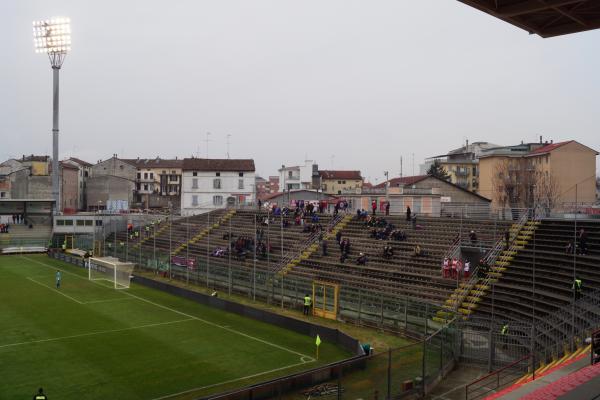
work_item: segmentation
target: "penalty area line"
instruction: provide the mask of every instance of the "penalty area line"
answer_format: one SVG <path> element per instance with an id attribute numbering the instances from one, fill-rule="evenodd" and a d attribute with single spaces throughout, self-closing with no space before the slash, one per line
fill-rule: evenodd
<path id="1" fill-rule="evenodd" d="M 115 329 L 99 331 L 67 336 L 52 338 L 29 341 L 23 342 L 0 345 L 0 349 L 4 348 L 20 346 L 29 344 L 33 344 L 57 341 L 70 339 L 84 337 L 113 333 L 121 332 L 139 329 L 148 328 L 179 323 L 190 321 L 194 319 L 188 318 L 184 319 L 159 323 L 148 324 L 124 328 Z"/>
<path id="2" fill-rule="evenodd" d="M 122 293 L 152 305 L 156 307 L 164 309 L 186 317 L 191 318 L 206 324 L 247 338 L 284 351 L 306 358 L 309 362 L 316 361 L 313 357 L 279 345 L 268 341 L 218 324 L 184 312 L 175 309 L 170 307 L 159 304 L 147 299 L 125 291 Z M 55 267 L 45 263 L 24 256 L 24 258 L 28 260 L 49 268 L 55 268 Z M 84 277 L 69 271 L 63 270 L 66 273 L 86 280 L 88 279 Z M 92 281 L 91 282 L 103 287 L 107 287 L 98 282 Z"/>
<path id="3" fill-rule="evenodd" d="M 84 304 L 84 302 L 82 302 L 64 293 L 59 290 L 45 284 L 39 282 L 33 279 L 34 278 L 27 277 L 26 279 L 37 284 L 53 291 L 56 293 L 61 295 L 79 304 Z"/>

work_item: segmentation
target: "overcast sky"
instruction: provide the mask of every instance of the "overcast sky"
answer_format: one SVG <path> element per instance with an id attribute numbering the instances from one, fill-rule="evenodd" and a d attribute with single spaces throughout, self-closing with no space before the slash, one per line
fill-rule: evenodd
<path id="1" fill-rule="evenodd" d="M 411 174 L 413 153 L 416 174 L 422 159 L 460 146 L 466 140 L 509 144 L 538 140 L 539 136 L 557 141 L 573 139 L 600 150 L 600 30 L 544 40 L 453 0 L 300 0 L 163 0 L 45 0 L 1 0 L 0 5 L 0 159 L 27 154 L 51 154 L 51 71 L 48 58 L 33 51 L 31 21 L 54 16 L 71 17 L 73 45 L 61 72 L 61 158 L 73 155 L 92 162 L 117 154 L 123 157 L 165 157 L 206 156 L 206 132 L 211 132 L 208 150 L 210 158 L 226 157 L 226 135 L 231 135 L 230 157 L 255 159 L 258 173 L 272 176 L 281 165 L 301 164 L 306 157 L 316 161 L 321 168 L 359 169 L 374 182 L 382 180 L 384 169 L 397 176 L 403 155 L 405 176 Z"/>

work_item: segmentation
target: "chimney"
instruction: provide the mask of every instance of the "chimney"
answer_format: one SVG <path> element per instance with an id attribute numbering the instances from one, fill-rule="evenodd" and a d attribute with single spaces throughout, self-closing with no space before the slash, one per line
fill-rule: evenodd
<path id="1" fill-rule="evenodd" d="M 466 140 L 466 144 L 465 151 L 468 152 L 468 150 L 469 142 L 467 138 Z"/>
<path id="2" fill-rule="evenodd" d="M 540 135 L 539 138 L 539 143 L 542 144 L 543 138 L 542 140 L 542 135 Z"/>
<path id="3" fill-rule="evenodd" d="M 553 139 L 552 140 L 551 138 L 550 143 L 553 144 Z"/>

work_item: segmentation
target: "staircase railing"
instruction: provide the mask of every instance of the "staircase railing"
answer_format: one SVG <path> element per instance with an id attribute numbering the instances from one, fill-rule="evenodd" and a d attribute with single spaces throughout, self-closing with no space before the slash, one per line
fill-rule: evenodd
<path id="1" fill-rule="evenodd" d="M 300 242 L 293 246 L 288 250 L 277 264 L 275 264 L 271 270 L 274 276 L 280 274 L 292 260 L 300 255 L 309 247 L 317 241 L 319 237 L 322 232 L 315 232 L 310 235 L 309 238 L 302 242 Z M 324 232 L 325 234 L 335 228 L 340 221 L 344 218 L 344 214 L 338 212 L 329 222 Z"/>
<path id="2" fill-rule="evenodd" d="M 476 266 L 472 272 L 471 278 L 463 285 L 462 289 L 457 294 L 454 310 L 456 312 L 466 297 L 470 295 L 471 290 L 477 285 L 480 280 L 479 275 L 479 270 L 480 266 Z M 498 239 L 494 246 L 486 255 L 483 259 L 486 264 L 491 267 L 496 261 L 499 255 L 503 252 L 506 247 L 504 238 Z M 509 238 L 509 243 L 511 243 L 508 249 L 510 251 L 514 251 L 516 246 L 515 241 L 521 230 L 524 227 L 528 220 L 528 212 L 524 212 L 516 224 L 516 228 Z M 489 284 L 491 278 L 490 274 L 486 274 L 480 287 L 475 291 L 474 296 L 480 296 L 484 290 L 482 288 Z M 460 248 L 460 243 L 457 244 Z"/>

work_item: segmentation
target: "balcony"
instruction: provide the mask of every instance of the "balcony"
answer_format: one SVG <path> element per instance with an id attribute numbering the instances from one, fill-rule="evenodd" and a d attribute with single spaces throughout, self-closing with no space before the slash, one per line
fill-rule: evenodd
<path id="1" fill-rule="evenodd" d="M 453 173 L 458 177 L 467 177 L 469 174 L 470 173 L 466 170 L 457 170 Z"/>

